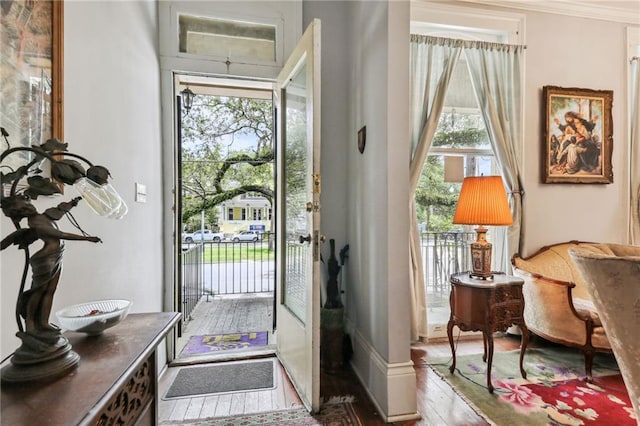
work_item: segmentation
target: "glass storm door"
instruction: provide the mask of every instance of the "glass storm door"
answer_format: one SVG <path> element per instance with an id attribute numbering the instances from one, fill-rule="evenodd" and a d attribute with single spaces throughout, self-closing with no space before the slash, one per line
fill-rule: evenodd
<path id="1" fill-rule="evenodd" d="M 277 270 L 276 316 L 277 350 L 278 356 L 307 408 L 314 412 L 319 410 L 320 376 L 320 324 L 320 264 L 319 260 L 320 138 L 320 20 L 314 20 L 307 29 L 278 77 L 275 96 L 278 105 L 277 190 L 278 252 L 279 266 Z"/>

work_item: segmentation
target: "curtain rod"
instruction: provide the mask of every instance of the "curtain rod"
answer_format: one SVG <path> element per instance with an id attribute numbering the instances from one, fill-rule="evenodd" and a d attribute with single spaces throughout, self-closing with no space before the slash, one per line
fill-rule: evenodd
<path id="1" fill-rule="evenodd" d="M 451 42 L 458 45 L 462 45 L 465 47 L 474 47 L 481 46 L 489 48 L 516 48 L 527 49 L 526 45 L 511 44 L 477 40 L 467 40 L 436 36 L 432 36 L 421 34 L 411 34 L 411 41 L 417 41 L 430 42 L 433 44 L 443 45 L 441 44 Z"/>

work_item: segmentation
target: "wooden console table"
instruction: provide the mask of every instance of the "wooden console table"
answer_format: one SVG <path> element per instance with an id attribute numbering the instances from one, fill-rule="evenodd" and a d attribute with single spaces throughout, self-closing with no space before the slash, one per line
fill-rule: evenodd
<path id="1" fill-rule="evenodd" d="M 528 332 L 524 319 L 524 299 L 522 293 L 523 280 L 517 277 L 501 274 L 495 274 L 493 278 L 487 280 L 472 278 L 466 272 L 452 275 L 450 280 L 451 284 L 450 303 L 451 310 L 450 319 L 447 326 L 447 333 L 452 352 L 452 364 L 449 369 L 452 374 L 455 370 L 456 360 L 455 348 L 453 338 L 453 328 L 456 324 L 462 331 L 482 331 L 484 347 L 483 361 L 487 361 L 487 386 L 490 393 L 494 390 L 491 380 L 491 371 L 494 347 L 493 340 L 493 333 L 497 331 L 506 331 L 511 325 L 519 325 L 522 330 L 522 339 L 519 366 L 522 377 L 526 379 L 526 373 L 523 367 L 523 360 L 528 340 Z"/>
<path id="2" fill-rule="evenodd" d="M 77 370 L 51 383 L 38 383 L 3 385 L 1 392 L 0 424 L 16 426 L 27 425 L 67 425 L 157 424 L 158 389 L 157 385 L 158 371 L 156 360 L 156 351 L 159 344 L 180 319 L 180 314 L 175 312 L 130 314 L 123 322 L 105 331 L 102 335 L 94 336 L 72 332 L 65 333 L 75 352 L 81 356 Z"/>

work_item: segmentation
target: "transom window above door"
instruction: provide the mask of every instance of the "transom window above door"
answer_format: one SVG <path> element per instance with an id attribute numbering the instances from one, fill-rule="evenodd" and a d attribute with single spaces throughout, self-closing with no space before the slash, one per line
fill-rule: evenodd
<path id="1" fill-rule="evenodd" d="M 302 0 L 271 1 L 255 0 L 228 0 L 205 1 L 163 0 L 158 2 L 160 67 L 164 70 L 177 71 L 187 74 L 199 74 L 275 80 L 283 65 L 285 58 L 291 54 L 302 33 Z"/>
<path id="2" fill-rule="evenodd" d="M 228 58 L 243 58 L 247 59 L 276 62 L 276 26 L 266 24 L 197 16 L 188 14 L 179 14 L 179 52 L 203 56 L 208 56 Z"/>

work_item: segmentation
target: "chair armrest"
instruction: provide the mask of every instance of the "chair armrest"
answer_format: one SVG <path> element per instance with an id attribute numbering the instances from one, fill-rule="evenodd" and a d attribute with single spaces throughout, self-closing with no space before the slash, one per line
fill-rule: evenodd
<path id="1" fill-rule="evenodd" d="M 554 341 L 565 342 L 581 345 L 585 344 L 592 330 L 592 322 L 590 318 L 577 312 L 573 304 L 572 295 L 572 289 L 576 287 L 574 283 L 558 280 L 533 273 L 514 267 L 512 273 L 524 280 L 523 293 L 525 304 L 524 316 L 527 327 L 536 334 Z"/>

